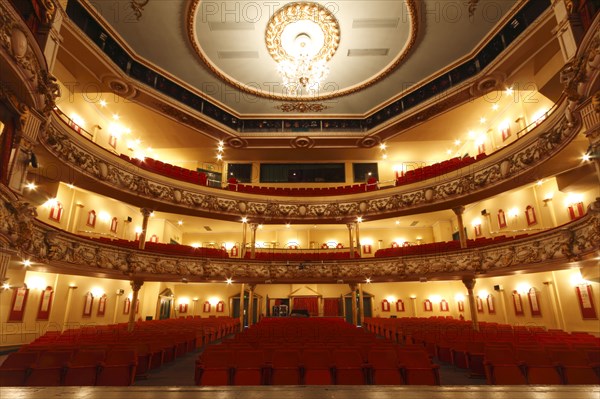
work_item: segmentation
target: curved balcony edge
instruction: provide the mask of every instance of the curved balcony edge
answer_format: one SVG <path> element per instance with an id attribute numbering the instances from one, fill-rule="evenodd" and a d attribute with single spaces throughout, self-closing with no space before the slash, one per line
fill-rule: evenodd
<path id="1" fill-rule="evenodd" d="M 27 112 L 31 109 L 44 114 L 50 113 L 55 104 L 55 99 L 60 95 L 60 89 L 56 79 L 49 72 L 45 56 L 34 35 L 18 13 L 5 2 L 0 2 L 0 33 L 0 55 L 3 74 L 0 93 L 0 99 L 13 103 L 18 101 L 20 112 Z"/>
<path id="2" fill-rule="evenodd" d="M 368 277 L 374 282 L 389 281 L 413 281 L 425 277 L 432 279 L 453 279 L 477 275 L 499 275 L 511 273 L 517 270 L 531 272 L 568 267 L 590 263 L 597 264 L 600 245 L 600 198 L 590 205 L 585 216 L 565 226 L 506 243 L 429 255 L 411 256 L 396 258 L 374 258 L 343 261 L 317 262 L 266 262 L 231 259 L 218 259 L 165 255 L 100 243 L 59 230 L 36 220 L 35 209 L 24 202 L 16 199 L 2 186 L 0 192 L 2 199 L 0 210 L 0 242 L 3 248 L 0 252 L 10 253 L 16 251 L 23 258 L 29 258 L 34 265 L 43 265 L 43 269 L 66 273 L 93 275 L 124 279 L 134 278 L 150 281 L 177 281 L 183 278 L 197 282 L 215 282 L 231 279 L 237 282 L 271 283 L 312 282 L 334 283 L 339 282 L 362 282 Z"/>
<path id="3" fill-rule="evenodd" d="M 52 115 L 48 127 L 40 132 L 40 143 L 57 162 L 75 170 L 87 178 L 89 187 L 93 191 L 99 182 L 105 191 L 138 206 L 141 198 L 144 205 L 158 210 L 233 220 L 245 216 L 268 223 L 343 223 L 352 220 L 358 215 L 366 216 L 371 220 L 454 207 L 462 204 L 537 180 L 540 165 L 545 164 L 570 143 L 580 130 L 581 122 L 578 110 L 571 111 L 567 106 L 568 101 L 563 101 L 554 113 L 539 126 L 517 141 L 480 161 L 446 175 L 408 185 L 340 197 L 316 197 L 278 198 L 276 203 L 272 198 L 201 186 L 172 179 L 144 170 L 125 161 L 73 131 L 56 116 Z M 86 188 L 84 180 L 79 186 Z"/>

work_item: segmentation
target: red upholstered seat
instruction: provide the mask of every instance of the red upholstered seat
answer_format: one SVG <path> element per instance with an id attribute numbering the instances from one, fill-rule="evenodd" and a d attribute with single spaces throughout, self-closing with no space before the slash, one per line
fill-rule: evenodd
<path id="1" fill-rule="evenodd" d="M 289 349 L 291 350 L 277 350 L 272 353 L 270 375 L 270 385 L 301 385 L 301 351 Z"/>
<path id="2" fill-rule="evenodd" d="M 305 349 L 302 354 L 303 374 L 304 379 L 303 383 L 306 385 L 333 385 L 332 366 L 332 361 L 330 351 L 325 349 Z"/>
<path id="3" fill-rule="evenodd" d="M 112 350 L 107 353 L 105 360 L 101 363 L 97 379 L 96 385 L 107 386 L 125 386 L 132 385 L 135 377 L 137 364 L 137 355 L 135 350 Z"/>
<path id="4" fill-rule="evenodd" d="M 241 351 L 236 351 L 233 362 L 233 385 L 263 385 L 265 382 L 264 369 L 265 371 L 264 351 L 260 350 L 239 350 Z"/>
<path id="5" fill-rule="evenodd" d="M 64 385 L 73 386 L 90 386 L 96 384 L 96 378 L 100 363 L 105 359 L 106 352 L 103 350 L 79 350 L 74 356 L 70 362 L 68 362 L 64 379 Z"/>
<path id="6" fill-rule="evenodd" d="M 40 353 L 36 351 L 31 351 L 29 352 L 14 352 L 8 355 L 5 361 L 0 366 L 0 386 L 21 386 L 25 385 L 25 380 L 30 371 L 31 366 L 35 364 Z"/>
<path id="7" fill-rule="evenodd" d="M 231 379 L 231 360 L 233 356 L 232 352 L 229 350 L 214 350 L 209 347 L 199 358 L 196 364 L 196 385 L 216 386 L 225 385 L 230 385 Z"/>
<path id="8" fill-rule="evenodd" d="M 335 383 L 338 385 L 362 385 L 368 383 L 367 370 L 366 364 L 363 360 L 363 358 L 358 350 L 346 349 L 337 349 L 332 352 L 335 369 Z"/>
<path id="9" fill-rule="evenodd" d="M 395 351 L 374 349 L 369 351 L 368 356 L 368 362 L 371 372 L 371 376 L 370 380 L 373 385 L 400 385 L 405 384 L 398 361 L 397 355 Z"/>
<path id="10" fill-rule="evenodd" d="M 52 351 L 42 352 L 34 365 L 31 367 L 30 372 L 26 379 L 26 385 L 31 386 L 57 386 L 62 384 L 64 372 L 66 371 L 66 367 L 73 354 L 69 349 L 68 351 Z"/>

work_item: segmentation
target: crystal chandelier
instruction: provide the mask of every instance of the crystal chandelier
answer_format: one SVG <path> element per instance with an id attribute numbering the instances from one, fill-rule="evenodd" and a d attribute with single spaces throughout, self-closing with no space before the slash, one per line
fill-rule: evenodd
<path id="1" fill-rule="evenodd" d="M 294 96 L 301 94 L 306 94 L 312 96 L 317 95 L 321 84 L 330 72 L 325 60 L 314 58 L 311 54 L 310 48 L 311 38 L 307 34 L 303 33 L 298 35 L 295 41 L 295 47 L 298 49 L 292 58 L 283 60 L 278 63 L 277 70 L 281 77 L 285 88 L 288 94 Z"/>
<path id="2" fill-rule="evenodd" d="M 330 11 L 317 3 L 305 2 L 301 3 L 291 3 L 276 11 L 268 23 L 265 39 L 269 53 L 277 63 L 277 71 L 281 78 L 284 89 L 288 96 L 303 96 L 318 97 L 319 91 L 323 88 L 323 84 L 329 73 L 327 62 L 332 58 L 338 48 L 340 35 L 338 22 Z"/>

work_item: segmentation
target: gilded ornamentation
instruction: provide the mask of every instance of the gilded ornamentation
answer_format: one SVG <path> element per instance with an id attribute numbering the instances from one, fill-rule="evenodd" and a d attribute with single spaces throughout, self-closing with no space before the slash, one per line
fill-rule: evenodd
<path id="1" fill-rule="evenodd" d="M 340 29 L 338 21 L 332 13 L 325 7 L 317 3 L 311 2 L 294 2 L 286 5 L 274 12 L 269 21 L 265 33 L 265 43 L 271 57 L 278 62 L 285 60 L 292 60 L 293 56 L 287 53 L 285 49 L 282 45 L 282 33 L 289 24 L 300 21 L 307 20 L 317 24 L 323 33 L 324 39 L 323 45 L 312 59 L 327 61 L 331 59 L 337 50 L 340 39 Z"/>
<path id="2" fill-rule="evenodd" d="M 130 5 L 130 6 L 133 11 L 134 15 L 135 15 L 137 20 L 139 20 L 142 16 L 142 10 L 143 12 L 145 6 L 148 4 L 149 0 L 131 0 Z"/>
<path id="3" fill-rule="evenodd" d="M 470 18 L 471 17 L 473 17 L 477 7 L 479 0 L 468 0 L 467 5 L 468 10 Z"/>
<path id="4" fill-rule="evenodd" d="M 202 50 L 197 38 L 195 29 L 196 17 L 199 12 L 200 5 L 202 0 L 194 0 L 188 9 L 187 18 L 187 33 L 188 39 L 192 47 L 204 66 L 220 79 L 235 88 L 259 97 L 277 100 L 292 101 L 297 101 L 298 97 L 282 94 L 277 94 L 270 91 L 264 91 L 253 86 L 244 84 L 229 77 L 220 70 L 207 58 Z M 389 65 L 380 73 L 358 84 L 348 88 L 331 92 L 322 93 L 311 98 L 323 100 L 349 95 L 361 91 L 385 78 L 401 64 L 406 58 L 416 43 L 419 27 L 416 0 L 405 0 L 410 24 L 409 36 L 403 49 Z"/>
<path id="5" fill-rule="evenodd" d="M 300 113 L 314 113 L 321 112 L 330 107 L 320 103 L 294 102 L 292 103 L 285 103 L 275 106 L 275 108 L 287 113 L 295 112 Z"/>

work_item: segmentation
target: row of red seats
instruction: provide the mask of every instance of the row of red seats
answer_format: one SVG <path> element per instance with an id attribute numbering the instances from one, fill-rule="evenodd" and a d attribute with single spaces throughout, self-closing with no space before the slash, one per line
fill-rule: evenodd
<path id="1" fill-rule="evenodd" d="M 149 370 L 160 368 L 165 364 L 201 346 L 222 338 L 239 328 L 239 319 L 224 317 L 203 319 L 199 317 L 192 318 L 145 321 L 138 321 L 133 332 L 127 332 L 127 323 L 104 326 L 88 326 L 83 328 L 67 330 L 63 333 L 50 331 L 9 356 L 0 368 L 0 382 L 12 385 L 130 385 L 135 377 L 145 377 Z M 120 362 L 125 356 L 122 352 L 133 353 L 136 368 L 130 368 L 132 375 L 124 374 L 125 364 Z M 118 378 L 105 371 L 104 364 L 121 367 Z M 101 353 L 106 354 L 105 360 L 97 360 Z M 75 367 L 75 371 L 69 375 L 66 370 Z M 41 368 L 44 372 L 34 371 Z M 81 350 L 86 353 L 80 355 Z"/>
<path id="2" fill-rule="evenodd" d="M 319 251 L 311 252 L 296 252 L 292 250 L 287 252 L 268 252 L 256 251 L 254 260 L 273 261 L 309 261 L 332 260 L 337 260 L 350 259 L 350 252 L 343 252 L 339 251 L 333 252 L 324 252 Z M 251 252 L 247 251 L 245 255 L 245 259 L 251 259 Z M 357 259 L 361 256 L 355 251 L 354 257 Z"/>
<path id="3" fill-rule="evenodd" d="M 61 385 L 78 386 L 90 385 L 107 386 L 125 386 L 133 384 L 137 367 L 137 355 L 135 350 L 124 349 L 104 350 L 65 350 L 31 351 L 15 352 L 10 354 L 0 368 L 0 386 L 57 386 Z"/>
<path id="4" fill-rule="evenodd" d="M 407 245 L 390 248 L 386 248 L 377 250 L 374 255 L 376 257 L 389 257 L 408 256 L 429 254 L 433 254 L 442 252 L 455 251 L 461 249 L 459 241 L 455 240 L 453 241 L 439 242 L 435 242 L 418 245 Z M 514 237 L 504 235 L 491 238 L 483 237 L 472 240 L 472 239 L 467 240 L 467 248 L 475 248 L 484 246 L 497 244 L 525 237 L 528 234 L 522 234 Z"/>
<path id="5" fill-rule="evenodd" d="M 207 176 L 205 173 L 187 169 L 147 157 L 142 160 L 136 158 L 132 158 L 124 154 L 120 154 L 120 158 L 132 164 L 152 172 L 160 174 L 164 176 L 179 180 L 188 182 L 205 186 L 207 185 Z"/>
<path id="6" fill-rule="evenodd" d="M 370 331 L 389 337 L 398 342 L 410 342 L 424 347 L 430 355 L 444 362 L 452 363 L 455 367 L 469 370 L 471 376 L 485 376 L 490 384 L 504 383 L 509 384 L 532 383 L 563 384 L 600 384 L 600 339 L 588 333 L 569 333 L 559 330 L 548 331 L 538 326 L 514 326 L 481 322 L 479 331 L 474 330 L 469 322 L 437 317 L 435 318 L 409 318 L 391 319 L 371 318 L 365 319 L 365 327 Z M 511 358 L 511 363 L 505 357 L 500 361 L 495 360 L 493 348 L 502 347 L 505 354 Z M 582 370 L 578 377 L 571 376 L 575 370 Z"/>
<path id="7" fill-rule="evenodd" d="M 284 196 L 303 197 L 335 196 L 362 193 L 368 191 L 373 191 L 378 189 L 378 183 L 376 179 L 371 178 L 365 183 L 335 187 L 307 188 L 270 187 L 266 186 L 256 186 L 238 183 L 237 179 L 233 177 L 228 179 L 228 190 L 253 194 L 264 195 Z"/>
<path id="8" fill-rule="evenodd" d="M 405 384 L 418 385 L 439 385 L 439 366 L 433 364 L 424 350 L 398 347 L 396 351 L 387 348 L 371 349 L 364 359 L 359 350 L 353 349 L 279 349 L 273 351 L 270 360 L 266 360 L 264 350 L 215 350 L 209 349 L 197 360 L 196 385 L 357 385 L 401 385 Z"/>
<path id="9" fill-rule="evenodd" d="M 472 164 L 487 157 L 485 153 L 481 153 L 476 157 L 468 156 L 460 158 L 461 157 L 456 157 L 449 160 L 419 168 L 408 170 L 396 178 L 396 186 L 413 183 L 424 180 L 443 175 L 457 170 Z"/>
<path id="10" fill-rule="evenodd" d="M 145 246 L 145 250 L 165 254 L 171 254 L 181 256 L 188 256 L 214 258 L 228 258 L 229 254 L 226 250 L 217 248 L 201 247 L 196 248 L 188 245 L 176 244 L 157 243 L 149 241 L 146 241 Z M 134 249 L 139 249 L 139 241 L 133 241 L 121 239 L 115 239 L 107 237 L 95 237 L 91 240 L 96 240 L 107 244 Z"/>

